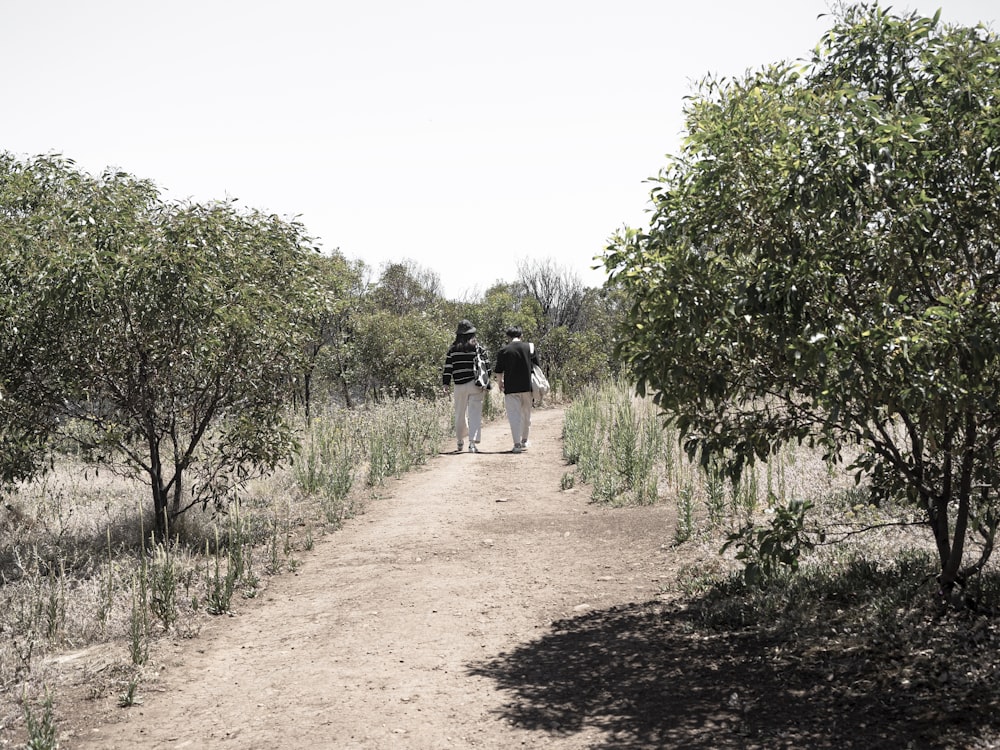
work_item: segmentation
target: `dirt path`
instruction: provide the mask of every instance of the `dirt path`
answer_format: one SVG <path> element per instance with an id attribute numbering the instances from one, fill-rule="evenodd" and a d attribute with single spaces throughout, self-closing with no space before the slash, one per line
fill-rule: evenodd
<path id="1" fill-rule="evenodd" d="M 304 554 L 298 572 L 273 580 L 262 603 L 246 603 L 231 617 L 214 620 L 196 639 L 167 644 L 156 659 L 165 666 L 155 682 L 142 686 L 143 704 L 126 710 L 104 697 L 66 745 L 81 750 L 256 748 L 537 748 L 641 747 L 636 740 L 615 743 L 612 737 L 623 729 L 601 712 L 552 707 L 563 689 L 573 693 L 575 685 L 547 686 L 545 700 L 533 701 L 530 692 L 539 677 L 516 674 L 537 669 L 565 682 L 573 649 L 554 656 L 560 664 L 529 663 L 551 657 L 540 650 L 523 662 L 538 641 L 559 633 L 559 621 L 654 599 L 673 568 L 668 543 L 674 529 L 671 508 L 609 510 L 590 504 L 586 489 L 562 491 L 559 483 L 567 469 L 561 456 L 562 411 L 544 408 L 534 413 L 531 450 L 519 455 L 509 453 L 510 440 L 505 421 L 487 426 L 481 454 L 441 454 L 426 468 L 386 486 L 386 496 L 372 502 L 366 512 Z M 579 643 L 581 657 L 593 644 Z"/>

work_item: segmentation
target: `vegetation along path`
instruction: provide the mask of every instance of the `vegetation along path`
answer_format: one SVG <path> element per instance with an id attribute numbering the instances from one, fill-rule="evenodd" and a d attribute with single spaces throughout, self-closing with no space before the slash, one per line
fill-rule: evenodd
<path id="1" fill-rule="evenodd" d="M 955 662 L 966 675 L 942 676 L 921 663 L 945 658 L 944 637 L 974 649 L 992 649 L 992 621 L 975 619 L 960 639 L 941 618 L 916 627 L 937 637 L 922 647 L 883 640 L 839 622 L 841 598 L 813 624 L 781 629 L 770 622 L 707 628 L 697 599 L 685 598 L 686 588 L 721 571 L 717 538 L 672 545 L 677 522 L 675 503 L 621 509 L 592 504 L 586 487 L 562 489 L 567 472 L 560 442 L 564 413 L 549 407 L 534 414 L 531 449 L 515 456 L 503 421 L 486 426 L 481 455 L 441 453 L 426 467 L 390 484 L 360 515 L 304 553 L 295 573 L 276 577 L 258 599 L 241 602 L 233 615 L 213 619 L 196 637 L 161 640 L 151 654 L 152 673 L 139 686 L 140 704 L 121 709 L 114 695 L 92 692 L 119 657 L 99 648 L 83 652 L 65 666 L 73 684 L 60 686 L 58 710 L 64 750 L 333 748 L 350 750 L 502 748 L 710 749 L 997 748 L 998 697 L 974 672 L 993 669 L 990 652 Z"/>
<path id="2" fill-rule="evenodd" d="M 552 640 L 564 620 L 598 617 L 622 606 L 655 598 L 671 559 L 665 546 L 673 528 L 668 509 L 609 509 L 589 504 L 586 490 L 562 490 L 561 410 L 536 410 L 530 450 L 512 455 L 505 422 L 486 427 L 481 455 L 442 453 L 425 468 L 388 486 L 387 496 L 371 502 L 366 512 L 307 552 L 297 573 L 273 580 L 262 602 L 245 602 L 233 617 L 216 620 L 195 639 L 170 642 L 155 657 L 163 666 L 155 682 L 143 684 L 142 704 L 121 710 L 111 696 L 83 707 L 70 748 L 429 748 L 592 747 L 604 744 L 609 732 L 626 731 L 629 717 L 599 696 L 579 694 L 580 704 L 565 703 L 567 692 L 606 690 L 574 670 L 574 662 L 585 669 L 591 644 L 580 644 L 567 654 Z"/>

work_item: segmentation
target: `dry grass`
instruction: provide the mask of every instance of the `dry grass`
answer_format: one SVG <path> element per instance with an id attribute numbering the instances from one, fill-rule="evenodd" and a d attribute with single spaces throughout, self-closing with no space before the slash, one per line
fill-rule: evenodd
<path id="1" fill-rule="evenodd" d="M 163 636 L 188 637 L 197 634 L 207 618 L 227 611 L 235 599 L 256 597 L 272 575 L 297 567 L 296 555 L 362 508 L 388 477 L 404 474 L 436 451 L 448 423 L 448 403 L 442 402 L 404 402 L 348 412 L 332 410 L 303 427 L 304 452 L 298 461 L 248 485 L 237 503 L 222 512 L 193 508 L 180 517 L 170 531 L 170 545 L 153 545 L 151 492 L 148 486 L 65 455 L 57 458 L 45 476 L 21 486 L 0 505 L 0 739 L 15 727 L 22 735 L 27 722 L 43 734 L 51 708 L 51 690 L 58 680 L 60 664 L 86 651 L 107 651 L 106 667 L 96 671 L 90 688 L 95 695 L 117 694 L 124 705 L 134 700 L 152 643 Z M 303 473 L 311 456 L 317 460 L 308 479 Z"/>
<path id="2" fill-rule="evenodd" d="M 59 461 L 43 479 L 24 485 L 0 509 L 0 729 L 21 724 L 26 707 L 41 707 L 59 661 L 68 653 L 110 644 L 124 644 L 117 667 L 104 673 L 108 683 L 94 686 L 96 691 L 128 690 L 129 683 L 141 678 L 143 657 L 151 641 L 167 633 L 182 637 L 197 633 L 209 609 L 218 561 L 222 576 L 233 564 L 232 552 L 238 549 L 242 558 L 233 596 L 254 596 L 268 576 L 295 565 L 295 553 L 328 528 L 317 500 L 298 492 L 288 470 L 252 485 L 240 508 L 222 516 L 196 510 L 189 511 L 172 531 L 174 542 L 168 547 L 143 544 L 152 525 L 148 487 L 67 458 Z"/>

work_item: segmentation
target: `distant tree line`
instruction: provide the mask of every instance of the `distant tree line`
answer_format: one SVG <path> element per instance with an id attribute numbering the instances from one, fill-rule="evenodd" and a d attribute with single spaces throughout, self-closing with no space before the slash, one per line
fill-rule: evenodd
<path id="1" fill-rule="evenodd" d="M 505 330 L 512 324 L 521 325 L 527 338 L 535 342 L 549 378 L 569 397 L 584 384 L 607 376 L 614 370 L 611 337 L 621 311 L 620 296 L 610 289 L 585 288 L 577 276 L 547 260 L 521 263 L 514 282 L 498 282 L 478 298 L 461 302 L 443 297 L 438 275 L 409 261 L 386 265 L 373 283 L 364 283 L 365 266 L 351 265 L 336 257 L 327 260 L 330 283 L 339 289 L 314 329 L 321 335 L 313 347 L 311 396 L 320 388 L 324 398 L 350 406 L 360 402 L 407 396 L 430 397 L 439 389 L 444 353 L 452 340 L 457 322 L 465 317 L 476 325 L 481 343 L 493 354 L 506 343 Z"/>

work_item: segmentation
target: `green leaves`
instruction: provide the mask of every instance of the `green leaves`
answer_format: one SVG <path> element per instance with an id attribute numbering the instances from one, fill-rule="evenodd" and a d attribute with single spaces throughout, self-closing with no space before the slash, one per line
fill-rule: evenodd
<path id="1" fill-rule="evenodd" d="M 0 287 L 8 323 L 0 332 L 0 383 L 7 401 L 0 411 L 3 441 L 24 450 L 3 451 L 9 464 L 0 479 L 16 478 L 32 471 L 38 459 L 37 449 L 51 431 L 83 423 L 90 448 L 149 480 L 162 530 L 168 498 L 175 513 L 189 504 L 226 495 L 257 470 L 268 471 L 293 448 L 283 417 L 283 406 L 291 395 L 290 378 L 303 368 L 309 311 L 320 293 L 310 240 L 299 225 L 257 212 L 238 211 L 232 203 L 176 204 L 163 202 L 153 184 L 117 172 L 94 178 L 74 170 L 71 163 L 55 158 L 39 158 L 22 164 L 9 158 L 0 162 Z"/>
<path id="2" fill-rule="evenodd" d="M 797 571 L 802 556 L 813 550 L 817 542 L 825 540 L 822 533 L 808 531 L 805 527 L 805 515 L 813 507 L 810 501 L 793 500 L 782 506 L 773 495 L 769 500 L 769 507 L 773 508 L 773 514 L 767 526 L 744 525 L 740 530 L 729 535 L 723 547 L 723 552 L 734 546 L 737 550 L 735 557 L 744 564 L 742 575 L 748 585 L 764 585 L 785 570 Z"/>
<path id="3" fill-rule="evenodd" d="M 788 440 L 820 440 L 832 448 L 859 442 L 872 448 L 865 468 L 886 493 L 916 497 L 926 506 L 946 502 L 973 476 L 992 487 L 1000 486 L 995 458 L 1000 431 L 998 360 L 1000 353 L 1000 176 L 995 164 L 1000 43 L 982 29 L 944 28 L 934 19 L 896 15 L 877 7 L 845 8 L 805 71 L 779 64 L 731 81 L 707 81 L 686 106 L 689 134 L 682 151 L 660 172 L 650 196 L 654 210 L 647 235 L 627 229 L 611 240 L 604 264 L 631 303 L 617 350 L 636 374 L 640 392 L 652 392 L 663 410 L 682 427 L 692 452 L 723 457 L 734 470 Z M 953 559 L 946 528 L 942 526 L 942 559 Z M 976 414 L 973 437 L 963 426 L 969 413 Z"/>

